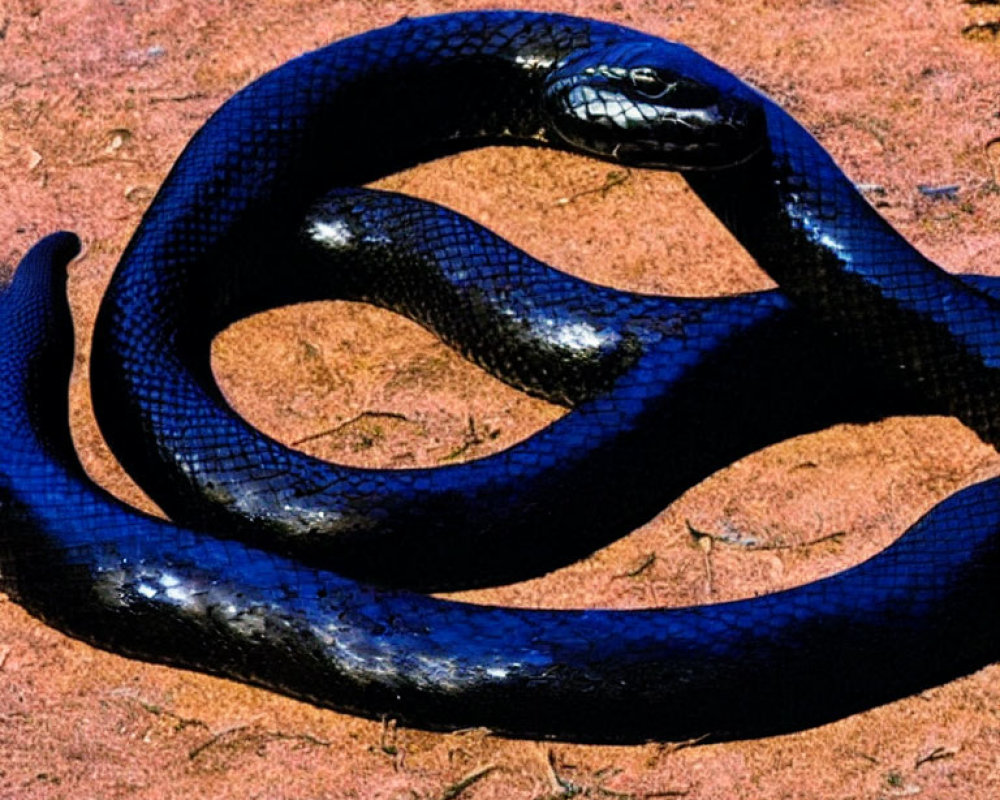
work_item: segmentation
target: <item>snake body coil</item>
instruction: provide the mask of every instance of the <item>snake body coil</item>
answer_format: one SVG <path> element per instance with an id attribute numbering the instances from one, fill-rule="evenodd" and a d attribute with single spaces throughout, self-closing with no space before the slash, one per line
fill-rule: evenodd
<path id="1" fill-rule="evenodd" d="M 329 46 L 289 63 L 238 93 L 192 140 L 154 201 L 118 267 L 95 330 L 94 399 L 103 431 L 128 468 L 183 528 L 137 514 L 92 485 L 77 462 L 67 428 L 66 389 L 72 354 L 63 270 L 77 247 L 71 234 L 53 234 L 29 252 L 0 300 L 0 575 L 5 592 L 51 624 L 102 647 L 245 680 L 343 710 L 442 730 L 479 724 L 510 735 L 604 741 L 761 735 L 816 724 L 968 673 L 997 657 L 1000 485 L 989 481 L 951 496 L 878 556 L 828 579 L 761 598 L 699 607 L 626 612 L 516 610 L 447 602 L 396 588 L 484 583 L 532 574 L 588 552 L 647 519 L 694 479 L 765 443 L 845 418 L 864 420 L 899 411 L 952 411 L 991 438 L 992 285 L 943 277 L 872 212 L 818 145 L 776 106 L 691 50 L 615 26 L 551 14 L 466 13 L 408 21 Z M 269 306 L 318 296 L 368 300 L 410 315 L 510 383 L 574 407 L 566 417 L 508 452 L 448 469 L 374 472 L 327 465 L 281 449 L 234 417 L 210 379 L 206 342 L 230 321 Z M 692 185 L 808 314 L 774 292 L 708 301 L 642 297 L 589 285 L 547 269 L 469 222 L 428 206 L 350 189 L 321 194 L 464 148 L 496 143 L 545 144 L 639 165 L 684 169 Z M 852 357 L 813 318 L 853 341 L 861 314 L 877 321 L 864 360 Z M 746 382 L 744 393 L 708 392 L 734 376 Z M 251 543 L 204 533 L 212 525 Z"/>

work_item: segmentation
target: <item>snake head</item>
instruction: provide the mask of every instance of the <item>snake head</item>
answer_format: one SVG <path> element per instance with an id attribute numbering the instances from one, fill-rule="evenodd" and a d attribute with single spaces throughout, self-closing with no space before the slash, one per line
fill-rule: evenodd
<path id="1" fill-rule="evenodd" d="M 767 130 L 763 106 L 757 94 L 727 71 L 683 45 L 660 40 L 629 42 L 589 50 L 554 69 L 545 85 L 545 101 L 552 130 L 570 147 L 633 166 L 681 170 L 718 169 L 741 163 L 758 151 L 766 141 Z"/>

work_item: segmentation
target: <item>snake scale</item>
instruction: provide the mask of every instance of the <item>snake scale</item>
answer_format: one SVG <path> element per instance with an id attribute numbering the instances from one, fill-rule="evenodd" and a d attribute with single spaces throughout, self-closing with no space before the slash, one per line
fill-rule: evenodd
<path id="1" fill-rule="evenodd" d="M 168 523 L 130 510 L 91 483 L 76 458 L 68 430 L 66 391 L 73 351 L 64 269 L 79 247 L 72 233 L 51 234 L 30 250 L 0 298 L 0 587 L 32 613 L 71 635 L 121 653 L 224 675 L 345 711 L 433 729 L 484 726 L 506 735 L 610 742 L 766 735 L 825 722 L 969 673 L 997 658 L 1000 483 L 989 480 L 947 498 L 880 554 L 839 574 L 788 591 L 716 605 L 635 611 L 510 609 L 444 601 L 413 590 L 511 581 L 579 558 L 649 519 L 686 486 L 767 442 L 845 420 L 872 420 L 891 413 L 951 413 L 996 443 L 997 286 L 987 279 L 950 277 L 917 253 L 871 209 L 820 146 L 778 106 L 690 49 L 614 25 L 548 13 L 476 12 L 415 19 L 344 40 L 290 62 L 240 91 L 196 134 L 169 174 L 122 258 L 97 320 L 92 369 L 98 423 L 124 464 L 175 521 Z M 211 379 L 207 343 L 227 323 L 266 307 L 319 297 L 364 300 L 409 315 L 507 383 L 571 407 L 565 417 L 504 453 L 448 468 L 374 471 L 325 464 L 282 448 L 235 417 Z M 434 206 L 352 187 L 428 159 L 490 143 L 556 147 L 634 166 L 677 169 L 783 290 L 709 300 L 641 296 L 588 284 L 540 264 L 470 221 Z M 717 391 L 737 380 L 742 392 Z"/>

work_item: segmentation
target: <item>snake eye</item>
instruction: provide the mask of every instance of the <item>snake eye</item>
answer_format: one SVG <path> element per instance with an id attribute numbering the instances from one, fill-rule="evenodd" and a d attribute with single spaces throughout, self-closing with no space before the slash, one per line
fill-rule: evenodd
<path id="1" fill-rule="evenodd" d="M 718 93 L 712 86 L 651 67 L 636 67 L 628 70 L 628 77 L 632 87 L 647 100 L 655 101 L 676 108 L 707 108 L 718 102 Z"/>
<path id="2" fill-rule="evenodd" d="M 657 71 L 649 67 L 638 67 L 630 70 L 628 76 L 634 88 L 645 96 L 651 99 L 661 98 L 673 89 L 676 84 L 664 80 Z"/>

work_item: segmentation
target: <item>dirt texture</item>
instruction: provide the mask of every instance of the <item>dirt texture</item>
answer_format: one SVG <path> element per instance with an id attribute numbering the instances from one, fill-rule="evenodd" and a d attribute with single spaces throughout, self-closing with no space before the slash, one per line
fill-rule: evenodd
<path id="1" fill-rule="evenodd" d="M 793 735 L 723 744 L 653 743 L 632 748 L 504 740 L 479 729 L 443 736 L 350 717 L 235 683 L 109 655 L 45 627 L 0 594 L 0 798 L 464 798 L 894 798 L 992 798 L 1000 795 L 1000 668 L 994 667 L 911 698 Z M 132 504 L 152 508 L 116 466 L 93 423 L 87 380 L 90 332 L 103 288 L 149 200 L 186 141 L 217 106 L 248 81 L 305 50 L 400 18 L 476 7 L 464 2 L 161 0 L 0 0 L 0 279 L 39 236 L 60 227 L 77 231 L 86 245 L 69 278 L 79 349 L 71 393 L 74 439 L 92 477 Z M 685 42 L 766 90 L 813 131 L 856 182 L 874 187 L 871 200 L 921 251 L 955 271 L 997 272 L 1000 267 L 1000 5 L 952 0 L 676 0 L 531 3 L 532 8 L 591 15 Z M 699 484 L 642 529 L 579 564 L 523 584 L 463 595 L 474 600 L 555 607 L 679 605 L 750 596 L 828 575 L 878 551 L 935 503 L 961 487 L 1000 472 L 1000 458 L 953 419 L 895 418 L 873 426 L 844 426 L 770 447 Z M 322 457 L 353 463 L 404 466 L 480 456 L 525 437 L 564 412 L 518 394 L 469 365 L 412 323 L 364 307 L 329 303 L 278 310 L 247 320 L 218 338 L 213 356 L 218 378 L 236 408 L 264 431 Z M 492 149 L 432 163 L 381 183 L 463 211 L 545 260 L 598 282 L 659 293 L 714 294 L 768 287 L 770 283 L 675 175 L 633 171 L 544 151 Z M 932 198 L 918 187 L 958 187 Z M 725 544 L 733 540 L 757 540 L 757 548 Z"/>

